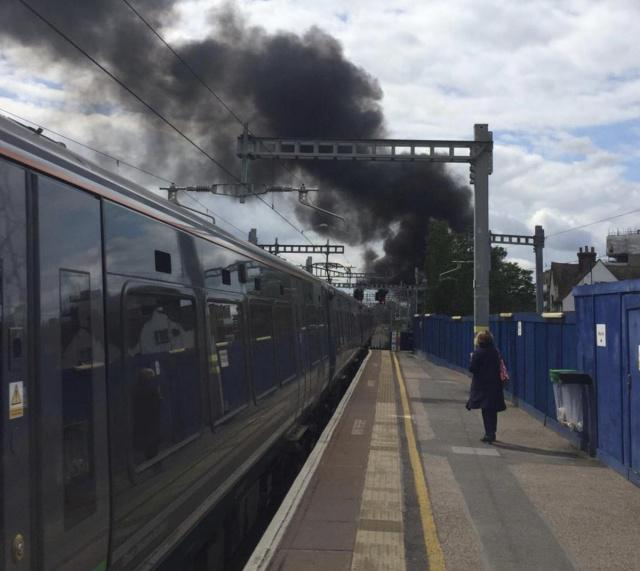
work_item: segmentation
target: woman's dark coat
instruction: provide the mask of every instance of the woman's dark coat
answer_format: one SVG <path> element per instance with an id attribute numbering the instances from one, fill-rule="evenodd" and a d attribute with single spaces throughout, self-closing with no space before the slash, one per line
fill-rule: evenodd
<path id="1" fill-rule="evenodd" d="M 500 367 L 499 354 L 493 343 L 479 345 L 472 355 L 469 370 L 473 375 L 467 409 L 491 409 L 503 412 L 506 408 L 504 398 L 502 382 L 500 378 Z"/>

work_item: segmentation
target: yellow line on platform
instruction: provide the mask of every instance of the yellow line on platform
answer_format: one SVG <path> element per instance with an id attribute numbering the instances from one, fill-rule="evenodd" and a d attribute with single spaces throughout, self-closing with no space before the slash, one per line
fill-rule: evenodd
<path id="1" fill-rule="evenodd" d="M 418 500 L 428 562 L 428 570 L 433 571 L 442 571 L 446 569 L 443 552 L 438 536 L 425 475 L 413 427 L 410 407 L 405 383 L 398 360 L 392 352 L 393 361 L 395 366 L 404 414 L 404 422 L 409 454 Z"/>

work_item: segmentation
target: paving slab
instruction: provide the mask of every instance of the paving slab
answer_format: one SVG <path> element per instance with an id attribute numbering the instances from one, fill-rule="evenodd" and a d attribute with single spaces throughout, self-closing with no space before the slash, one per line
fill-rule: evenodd
<path id="1" fill-rule="evenodd" d="M 499 414 L 497 443 L 490 445 L 479 442 L 483 432 L 480 411 L 467 411 L 464 407 L 470 384 L 468 375 L 405 352 L 400 358 L 431 496 L 434 515 L 445 558 L 447 569 L 548 570 L 575 569 L 640 569 L 640 490 L 598 461 L 585 455 L 556 433 L 519 408 L 509 405 L 507 411 Z"/>

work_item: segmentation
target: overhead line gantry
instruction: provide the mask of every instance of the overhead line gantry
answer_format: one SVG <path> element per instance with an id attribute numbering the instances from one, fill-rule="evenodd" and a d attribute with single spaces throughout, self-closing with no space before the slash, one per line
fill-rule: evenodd
<path id="1" fill-rule="evenodd" d="M 488 180 L 493 168 L 493 138 L 487 124 L 475 124 L 473 140 L 366 139 L 344 139 L 273 137 L 257 137 L 250 134 L 247 127 L 238 139 L 237 155 L 242 159 L 242 180 L 247 183 L 250 161 L 260 159 L 285 160 L 371 161 L 451 163 L 468 163 L 470 167 L 470 181 L 474 189 L 474 332 L 489 329 L 489 281 L 491 240 L 488 225 Z"/>

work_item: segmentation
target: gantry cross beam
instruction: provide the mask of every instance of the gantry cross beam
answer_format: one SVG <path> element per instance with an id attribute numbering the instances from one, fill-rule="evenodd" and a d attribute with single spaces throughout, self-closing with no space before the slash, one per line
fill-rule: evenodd
<path id="1" fill-rule="evenodd" d="M 426 162 L 437 163 L 470 163 L 470 181 L 474 187 L 474 332 L 489 329 L 489 276 L 491 244 L 488 223 L 488 180 L 493 168 L 493 137 L 486 124 L 475 124 L 474 129 L 474 140 L 460 140 L 370 139 L 335 139 L 275 137 L 254 137 L 245 125 L 244 133 L 238 138 L 237 154 L 242 160 L 242 183 L 248 182 L 250 160 L 271 159 L 366 161 Z"/>
<path id="2" fill-rule="evenodd" d="M 329 256 L 332 254 L 344 254 L 344 245 L 332 244 L 327 240 L 326 244 L 319 245 L 307 244 L 279 244 L 276 237 L 275 244 L 256 244 L 261 248 L 268 251 L 273 254 L 277 255 L 283 253 L 318 253 L 325 256 L 325 264 L 327 282 L 331 283 L 331 275 L 329 272 L 329 265 L 330 267 Z"/>
<path id="3" fill-rule="evenodd" d="M 519 245 L 530 246 L 534 247 L 535 259 L 536 287 L 536 311 L 541 314 L 544 310 L 543 287 L 543 253 L 545 242 L 545 236 L 543 227 L 536 224 L 534 236 L 507 234 L 499 234 L 491 233 L 491 243 L 509 245 Z"/>
<path id="4" fill-rule="evenodd" d="M 238 139 L 238 156 L 242 158 L 257 159 L 305 159 L 328 160 L 367 161 L 445 162 L 456 163 L 472 163 L 484 150 L 491 150 L 491 141 L 437 140 L 385 139 L 313 139 L 262 137 L 251 136 L 245 137 L 241 135 Z"/>
<path id="5" fill-rule="evenodd" d="M 290 253 L 298 253 L 302 254 L 307 253 L 316 253 L 325 255 L 332 254 L 344 254 L 344 245 L 325 244 L 321 245 L 297 244 L 279 244 L 276 238 L 275 244 L 258 244 L 259 247 L 273 254 Z"/>

